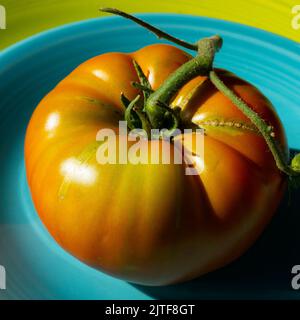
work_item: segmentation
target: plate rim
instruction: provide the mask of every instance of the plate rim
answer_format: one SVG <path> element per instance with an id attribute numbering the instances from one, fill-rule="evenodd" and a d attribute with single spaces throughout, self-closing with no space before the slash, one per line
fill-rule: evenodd
<path id="1" fill-rule="evenodd" d="M 86 25 L 90 23 L 95 23 L 99 22 L 104 24 L 112 20 L 121 20 L 125 21 L 130 22 L 129 20 L 118 16 L 102 16 L 104 17 L 91 18 L 73 22 L 65 24 L 52 28 L 43 31 L 35 34 L 29 37 L 17 42 L 9 46 L 4 49 L 0 50 L 0 59 L 13 53 L 13 51 L 21 49 L 25 46 L 30 45 L 34 42 L 40 40 L 45 37 L 50 36 L 56 33 L 72 28 L 80 27 Z M 225 24 L 229 26 L 233 25 L 237 27 L 251 31 L 259 32 L 260 34 L 264 34 L 272 37 L 287 43 L 295 47 L 300 50 L 300 43 L 288 38 L 278 34 L 259 28 L 244 24 L 238 22 L 204 16 L 187 14 L 175 13 L 138 13 L 134 14 L 137 18 L 143 19 L 159 17 L 165 17 L 168 19 L 180 18 L 180 17 L 184 18 L 207 21 L 212 23 L 213 22 Z M 155 35 L 152 36 L 159 41 Z M 2 64 L 0 60 L 0 69 Z"/>

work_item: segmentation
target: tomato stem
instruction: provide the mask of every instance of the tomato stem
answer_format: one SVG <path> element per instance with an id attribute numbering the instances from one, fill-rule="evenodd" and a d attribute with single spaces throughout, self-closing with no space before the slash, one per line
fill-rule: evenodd
<path id="1" fill-rule="evenodd" d="M 136 113 L 134 109 L 136 106 L 136 105 L 140 98 L 140 95 L 139 95 L 129 103 L 125 111 L 125 119 L 127 122 L 128 127 L 132 130 L 136 128 L 141 127 L 141 123 L 142 124 L 140 119 Z"/>
<path id="2" fill-rule="evenodd" d="M 148 91 L 153 91 L 150 83 L 147 77 L 146 77 L 138 63 L 134 60 L 133 61 L 134 67 L 138 76 L 140 83 L 141 86 L 145 88 L 143 89 L 142 89 L 144 97 L 144 101 L 146 101 L 148 98 L 151 92 Z"/>
<path id="3" fill-rule="evenodd" d="M 134 81 L 130 83 L 132 84 L 131 85 L 137 89 L 141 90 L 141 92 L 142 90 L 144 94 L 146 93 L 150 94 L 154 92 L 155 91 L 147 86 L 145 86 L 140 83 Z M 146 98 L 145 99 L 146 101 Z"/>
<path id="4" fill-rule="evenodd" d="M 103 12 L 109 13 L 121 16 L 132 21 L 133 21 L 138 24 L 147 29 L 153 33 L 159 38 L 163 38 L 181 46 L 191 50 L 197 51 L 199 49 L 198 48 L 197 44 L 192 44 L 172 36 L 165 32 L 155 27 L 136 17 L 115 8 L 100 8 L 99 10 Z"/>
<path id="5" fill-rule="evenodd" d="M 221 37 L 217 35 L 199 40 L 196 44 L 189 43 L 174 37 L 147 23 L 142 20 L 120 10 L 113 8 L 101 8 L 100 11 L 115 14 L 131 20 L 153 32 L 160 38 L 164 38 L 174 43 L 184 47 L 198 52 L 197 56 L 180 67 L 165 81 L 161 87 L 151 94 L 145 90 L 142 90 L 144 95 L 145 101 L 144 109 L 149 120 L 151 127 L 157 129 L 164 129 L 173 130 L 177 128 L 181 122 L 179 113 L 169 107 L 171 100 L 176 93 L 182 86 L 195 77 L 199 75 L 203 75 L 208 76 L 209 71 L 211 70 L 215 54 L 222 46 L 222 41 Z M 142 70 L 134 60 L 133 62 L 142 86 L 150 87 L 148 80 L 143 74 Z M 130 109 L 130 120 L 133 114 Z M 129 111 L 126 112 L 129 116 Z"/>
<path id="6" fill-rule="evenodd" d="M 271 127 L 253 110 L 239 97 L 229 88 L 227 87 L 214 70 L 209 72 L 209 78 L 219 91 L 223 93 L 227 98 L 231 100 L 234 105 L 243 112 L 244 115 L 248 117 L 251 121 L 257 128 L 260 133 L 263 137 L 272 153 L 278 169 L 285 173 L 291 177 L 296 177 L 300 175 L 300 170 L 297 170 L 297 165 L 295 163 L 299 164 L 296 157 L 300 158 L 299 154 L 294 158 L 291 167 L 288 163 L 288 157 L 279 146 L 274 136 L 274 133 L 269 129 L 273 127 Z"/>
<path id="7" fill-rule="evenodd" d="M 288 156 L 280 147 L 276 139 L 273 131 L 273 127 L 269 125 L 239 97 L 229 88 L 226 86 L 213 69 L 213 65 L 215 54 L 222 46 L 222 38 L 217 35 L 199 40 L 195 45 L 176 38 L 133 16 L 117 9 L 113 8 L 102 8 L 101 11 L 118 15 L 131 20 L 153 32 L 160 38 L 164 38 L 172 42 L 181 46 L 198 52 L 198 55 L 178 68 L 175 72 L 171 74 L 157 90 L 151 93 L 151 87 L 146 77 L 137 63 L 134 60 L 134 65 L 141 83 L 137 85 L 144 92 L 144 110 L 135 110 L 134 106 L 139 98 L 139 96 L 131 102 L 125 112 L 125 117 L 129 122 L 129 126 L 136 128 L 140 123 L 147 132 L 152 128 L 173 130 L 177 128 L 181 122 L 180 113 L 176 110 L 169 107 L 171 101 L 177 92 L 188 82 L 198 76 L 207 76 L 220 92 L 230 99 L 237 108 L 241 110 L 246 117 L 248 117 L 263 137 L 272 153 L 278 169 L 287 175 L 290 181 L 292 186 L 300 186 L 300 154 L 295 155 L 290 165 Z M 129 104 L 125 100 L 121 98 L 124 104 Z"/>
<path id="8" fill-rule="evenodd" d="M 202 39 L 198 43 L 198 49 L 199 55 L 184 64 L 168 77 L 160 87 L 148 97 L 145 106 L 145 110 L 153 127 L 156 128 L 161 128 L 162 122 L 163 122 L 160 104 L 169 105 L 172 99 L 182 86 L 197 76 L 201 75 L 204 76 L 208 76 L 210 69 L 211 71 L 215 53 L 222 47 L 222 39 L 217 35 L 211 37 Z"/>

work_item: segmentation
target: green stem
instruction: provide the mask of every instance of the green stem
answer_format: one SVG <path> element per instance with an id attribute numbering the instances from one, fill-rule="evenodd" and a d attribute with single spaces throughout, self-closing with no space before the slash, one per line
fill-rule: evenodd
<path id="1" fill-rule="evenodd" d="M 218 36 L 212 36 L 214 37 L 204 38 L 198 42 L 198 49 L 201 53 L 194 58 L 184 64 L 180 67 L 168 78 L 165 81 L 148 99 L 147 103 L 150 105 L 155 105 L 159 101 L 164 103 L 169 104 L 174 95 L 188 82 L 192 79 L 198 76 L 207 76 L 212 67 L 214 56 L 216 51 L 218 51 L 221 45 L 221 38 Z"/>
<path id="2" fill-rule="evenodd" d="M 192 79 L 198 76 L 208 76 L 209 72 L 212 68 L 215 53 L 219 50 L 222 44 L 222 40 L 218 35 L 203 39 L 198 42 L 198 51 L 202 53 L 198 55 L 178 68 L 156 91 L 149 96 L 145 106 L 145 109 L 148 115 L 150 121 L 153 127 L 158 128 L 162 125 L 163 110 L 158 106 L 161 104 L 169 105 L 172 99 L 179 89 Z"/>
<path id="3" fill-rule="evenodd" d="M 235 106 L 242 111 L 244 115 L 246 115 L 257 128 L 260 133 L 264 138 L 275 160 L 278 169 L 290 176 L 298 176 L 300 173 L 291 168 L 288 164 L 288 160 L 283 151 L 279 147 L 277 142 L 270 132 L 270 126 L 253 110 L 240 98 L 229 88 L 226 86 L 216 73 L 215 71 L 210 71 L 209 76 L 210 79 L 217 89 L 221 91 L 226 97 L 230 99 Z"/>
<path id="4" fill-rule="evenodd" d="M 131 85 L 135 88 L 144 92 L 150 94 L 154 92 L 154 90 L 141 84 L 137 82 L 133 82 L 135 81 L 131 82 Z"/>
<path id="5" fill-rule="evenodd" d="M 120 98 L 120 100 L 125 109 L 127 109 L 130 104 L 131 101 L 125 96 L 123 92 L 122 91 Z"/>
<path id="6" fill-rule="evenodd" d="M 150 83 L 148 79 L 143 72 L 143 71 L 139 65 L 134 59 L 133 61 L 134 67 L 138 76 L 138 77 L 140 81 L 140 85 L 148 89 L 142 89 L 144 97 L 144 101 L 146 101 L 151 93 L 148 91 L 152 91 L 152 89 Z M 135 83 L 134 86 L 136 85 Z"/>
<path id="7" fill-rule="evenodd" d="M 142 129 L 146 132 L 148 137 L 151 137 L 151 129 L 152 129 L 149 121 L 145 113 L 142 111 L 138 109 L 136 110 L 135 111 L 139 118 L 142 124 Z"/>
<path id="8" fill-rule="evenodd" d="M 140 99 L 140 95 L 139 95 L 129 103 L 125 111 L 125 119 L 127 122 L 128 127 L 132 130 L 134 129 L 141 128 L 146 131 L 146 132 L 149 138 L 151 135 L 151 125 L 146 115 L 140 108 L 137 104 Z"/>
<path id="9" fill-rule="evenodd" d="M 197 44 L 192 44 L 174 37 L 151 25 L 138 18 L 115 8 L 100 8 L 99 10 L 103 12 L 109 13 L 121 16 L 132 21 L 133 21 L 138 24 L 152 32 L 159 38 L 163 38 L 181 46 L 191 50 L 197 51 L 199 49 L 198 48 Z"/>
<path id="10" fill-rule="evenodd" d="M 137 123 L 142 124 L 143 128 L 148 132 L 151 128 L 160 129 L 176 129 L 179 125 L 181 119 L 178 111 L 169 107 L 171 101 L 176 93 L 189 81 L 198 76 L 208 76 L 217 89 L 221 91 L 224 95 L 232 101 L 234 105 L 246 115 L 256 127 L 265 140 L 273 156 L 279 170 L 286 174 L 294 185 L 300 186 L 300 154 L 296 154 L 289 166 L 288 162 L 289 160 L 278 144 L 275 138 L 275 134 L 270 126 L 253 110 L 229 88 L 225 85 L 212 68 L 215 54 L 222 47 L 222 39 L 218 35 L 198 41 L 197 44 L 191 44 L 173 37 L 166 33 L 133 16 L 119 10 L 112 8 L 102 8 L 101 11 L 118 15 L 131 20 L 153 32 L 160 38 L 164 38 L 184 47 L 198 52 L 197 56 L 180 67 L 153 93 L 146 92 L 147 99 L 144 106 L 145 113 L 134 107 L 139 98 L 139 96 L 130 103 L 121 96 L 123 103 L 128 106 L 125 112 L 125 117 L 129 122 L 129 126 L 137 128 Z M 142 87 L 148 89 L 149 85 L 148 81 L 139 66 L 134 62 Z"/>
<path id="11" fill-rule="evenodd" d="M 132 130 L 141 126 L 141 121 L 139 117 L 136 113 L 134 109 L 136 105 L 140 98 L 140 95 L 137 96 L 137 97 L 130 102 L 125 111 L 125 119 L 127 122 L 128 127 Z"/>

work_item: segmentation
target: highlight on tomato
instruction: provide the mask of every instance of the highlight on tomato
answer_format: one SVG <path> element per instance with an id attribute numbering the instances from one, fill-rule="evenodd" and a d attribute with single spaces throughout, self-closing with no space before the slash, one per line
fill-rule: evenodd
<path id="1" fill-rule="evenodd" d="M 145 285 L 165 285 L 192 279 L 222 267 L 239 257 L 254 243 L 269 222 L 280 202 L 288 184 L 299 185 L 300 159 L 298 154 L 290 163 L 288 147 L 283 127 L 271 103 L 257 88 L 229 71 L 214 68 L 214 57 L 223 44 L 219 35 L 201 39 L 193 45 L 175 38 L 137 18 L 116 9 L 106 8 L 101 11 L 117 14 L 130 19 L 178 45 L 196 52 L 194 57 L 174 45 L 152 44 L 132 53 L 104 53 L 81 64 L 44 97 L 35 110 L 27 129 L 25 144 L 25 157 L 27 178 L 34 204 L 40 218 L 51 235 L 66 251 L 92 267 L 124 280 Z M 186 149 L 194 167 L 201 164 L 201 169 L 195 174 L 186 174 L 186 168 L 192 163 L 172 161 Z M 203 154 L 196 147 L 197 129 L 203 132 Z M 139 159 L 135 162 L 123 160 L 129 152 Z M 109 133 L 105 139 L 96 138 L 100 129 Z M 128 132 L 121 131 L 119 124 L 125 121 Z M 168 164 L 161 161 L 166 155 L 168 149 L 170 158 Z M 149 161 L 161 150 L 158 162 Z M 129 131 L 137 132 L 135 139 L 130 139 Z M 100 153 L 107 161 L 96 161 Z M 155 138 L 148 138 L 153 131 L 157 133 Z M 146 156 L 140 152 L 148 149 Z M 119 139 L 110 139 L 112 134 Z"/>

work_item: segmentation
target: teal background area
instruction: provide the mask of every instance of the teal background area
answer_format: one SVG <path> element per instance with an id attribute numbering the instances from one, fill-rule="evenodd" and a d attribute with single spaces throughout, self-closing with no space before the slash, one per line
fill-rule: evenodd
<path id="1" fill-rule="evenodd" d="M 106 275 L 83 264 L 62 250 L 47 233 L 34 210 L 26 180 L 23 153 L 23 148 L 26 126 L 35 107 L 42 97 L 60 80 L 80 63 L 93 56 L 110 51 L 128 52 L 158 41 L 153 35 L 132 23 L 117 17 L 110 17 L 85 21 L 51 30 L 19 43 L 0 53 L 0 258 L 0 264 L 6 268 L 7 276 L 7 290 L 0 290 L 0 299 L 141 299 L 164 298 L 225 299 L 235 298 L 274 299 L 299 298 L 299 292 L 291 288 L 291 270 L 293 265 L 300 264 L 300 236 L 299 193 L 294 195 L 292 205 L 288 207 L 286 199 L 263 235 L 245 255 L 227 267 L 190 282 L 166 287 L 145 287 L 124 282 Z M 184 15 L 147 14 L 140 17 L 180 38 L 193 42 L 202 37 L 218 33 L 225 39 L 223 48 L 216 58 L 216 66 L 229 69 L 257 86 L 273 103 L 285 127 L 290 147 L 294 149 L 300 149 L 300 75 L 300 46 L 295 42 L 261 30 L 225 21 Z"/>

